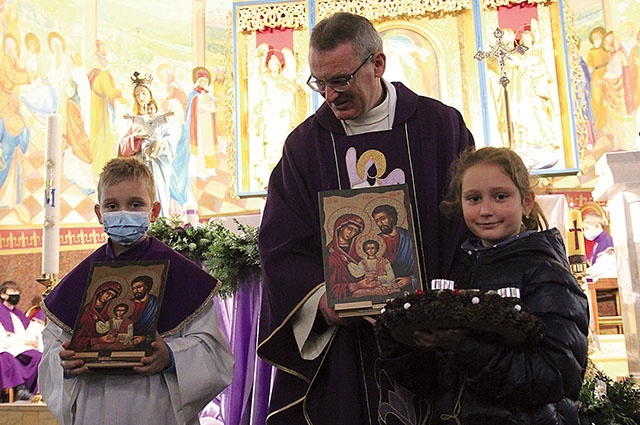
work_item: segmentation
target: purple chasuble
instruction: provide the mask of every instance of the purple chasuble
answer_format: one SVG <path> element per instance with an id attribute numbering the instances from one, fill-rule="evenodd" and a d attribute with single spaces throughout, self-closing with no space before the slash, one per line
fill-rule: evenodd
<path id="1" fill-rule="evenodd" d="M 588 264 L 592 265 L 597 261 L 597 257 L 603 252 L 610 248 L 614 247 L 613 239 L 611 235 L 607 231 L 603 230 L 594 240 L 594 245 L 588 259 Z"/>
<path id="2" fill-rule="evenodd" d="M 0 324 L 9 332 L 14 333 L 13 320 L 12 322 L 11 313 L 13 313 L 19 318 L 23 325 L 25 329 L 29 326 L 30 320 L 26 317 L 24 313 L 16 307 L 12 310 L 4 304 L 5 303 L 0 302 Z"/>
<path id="3" fill-rule="evenodd" d="M 20 384 L 25 384 L 28 389 L 34 394 L 37 390 L 37 370 L 42 354 L 38 351 L 33 349 L 29 349 L 14 357 L 11 353 L 2 352 L 0 358 L 0 388 L 9 388 L 14 387 Z M 25 329 L 29 326 L 30 320 L 25 316 L 23 312 L 16 307 L 12 310 L 7 307 L 4 303 L 0 303 L 0 322 L 7 332 L 15 333 L 11 313 L 15 314 L 21 321 Z"/>
<path id="4" fill-rule="evenodd" d="M 304 422 L 314 424 L 353 425 L 378 423 L 381 416 L 386 424 L 402 422 L 392 419 L 390 400 L 391 386 L 377 360 L 379 356 L 371 324 L 363 320 L 354 320 L 350 326 L 340 326 L 324 352 L 314 360 L 302 360 L 293 335 L 290 318 L 324 280 L 318 197 L 319 191 L 407 182 L 414 214 L 420 265 L 423 281 L 446 277 L 460 244 L 468 234 L 461 217 L 451 222 L 437 213 L 449 181 L 449 168 L 460 152 L 473 145 L 473 139 L 458 111 L 436 100 L 419 96 L 400 83 L 394 83 L 397 91 L 397 103 L 392 130 L 348 136 L 326 103 L 292 132 L 285 142 L 282 158 L 272 173 L 259 236 L 259 244 L 264 285 L 259 338 L 258 354 L 277 368 L 271 400 L 268 424 L 290 424 Z M 320 332 L 327 326 L 321 318 L 315 322 Z M 366 175 L 364 179 L 358 171 L 363 169 Z"/>
<path id="5" fill-rule="evenodd" d="M 148 237 L 128 250 L 116 257 L 108 242 L 92 253 L 61 280 L 43 302 L 47 317 L 67 332 L 71 334 L 81 305 L 82 299 L 93 261 L 130 261 L 153 260 L 169 260 L 169 267 L 157 329 L 161 335 L 168 336 L 182 329 L 211 299 L 215 294 L 218 281 L 188 259 L 154 237 Z"/>
<path id="6" fill-rule="evenodd" d="M 7 352 L 0 352 L 0 389 L 7 389 L 12 388 L 24 383 L 24 380 L 21 373 L 21 369 L 19 361 L 14 356 Z"/>

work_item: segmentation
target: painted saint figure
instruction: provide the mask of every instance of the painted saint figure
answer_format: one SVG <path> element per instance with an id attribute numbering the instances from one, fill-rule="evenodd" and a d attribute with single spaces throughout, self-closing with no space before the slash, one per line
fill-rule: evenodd
<path id="1" fill-rule="evenodd" d="M 218 163 L 216 155 L 219 149 L 219 144 L 217 135 L 216 116 L 216 105 L 209 89 L 212 80 L 210 72 L 205 67 L 195 67 L 192 72 L 194 87 L 188 95 L 185 121 L 191 154 L 204 161 L 204 168 L 211 170 L 209 173 L 215 176 L 217 173 Z"/>
<path id="2" fill-rule="evenodd" d="M 148 117 L 147 106 L 152 102 L 156 106 L 150 86 L 153 78 L 135 72 L 131 78 L 134 98 L 133 115 L 136 119 L 132 119 L 128 128 L 118 143 L 118 156 L 122 157 L 131 156 L 136 156 L 143 160 L 153 173 L 156 186 L 157 197 L 162 206 L 161 215 L 166 217 L 170 215 L 171 198 L 170 193 L 170 183 L 173 172 L 172 163 L 175 153 L 175 146 L 176 142 L 174 129 L 167 120 L 162 117 L 154 124 L 152 128 L 147 125 Z"/>

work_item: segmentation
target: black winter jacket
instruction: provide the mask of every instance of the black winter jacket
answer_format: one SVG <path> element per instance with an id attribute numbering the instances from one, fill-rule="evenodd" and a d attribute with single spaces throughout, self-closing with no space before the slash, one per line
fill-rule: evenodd
<path id="1" fill-rule="evenodd" d="M 577 400 L 587 361 L 588 308 L 586 296 L 570 271 L 563 242 L 557 229 L 538 232 L 526 232 L 490 248 L 481 248 L 479 242 L 467 241 L 463 246 L 467 254 L 456 267 L 451 277 L 457 289 L 495 290 L 506 287 L 518 287 L 523 304 L 545 323 L 545 336 L 538 346 L 510 346 L 498 341 L 478 336 L 468 336 L 455 352 L 441 351 L 420 351 L 385 340 L 379 340 L 384 366 L 392 379 L 418 396 L 422 412 L 430 418 L 429 424 L 498 425 L 579 425 Z"/>

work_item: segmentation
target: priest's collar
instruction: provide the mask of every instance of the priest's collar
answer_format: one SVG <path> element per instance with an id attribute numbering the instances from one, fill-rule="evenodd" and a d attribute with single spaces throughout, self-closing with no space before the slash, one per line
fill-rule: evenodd
<path id="1" fill-rule="evenodd" d="M 386 95 L 382 103 L 376 106 L 356 119 L 352 120 L 345 120 L 341 121 L 347 135 L 351 135 L 390 130 L 394 120 L 397 95 L 395 87 L 384 79 L 381 79 Z"/>

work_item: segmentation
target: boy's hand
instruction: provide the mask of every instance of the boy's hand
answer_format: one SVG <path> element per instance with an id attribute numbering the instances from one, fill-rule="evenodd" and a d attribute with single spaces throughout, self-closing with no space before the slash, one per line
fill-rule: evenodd
<path id="1" fill-rule="evenodd" d="M 136 373 L 144 375 L 149 375 L 161 372 L 171 365 L 171 357 L 166 344 L 160 335 L 156 330 L 155 339 L 151 344 L 152 351 L 151 355 L 143 357 L 141 360 L 144 366 L 139 366 L 132 368 Z"/>
<path id="2" fill-rule="evenodd" d="M 64 371 L 65 375 L 76 376 L 86 373 L 89 369 L 85 365 L 83 359 L 70 359 L 75 355 L 75 351 L 67 349 L 70 341 L 66 341 L 62 344 L 63 350 L 59 354 L 61 361 L 61 365 Z"/>

